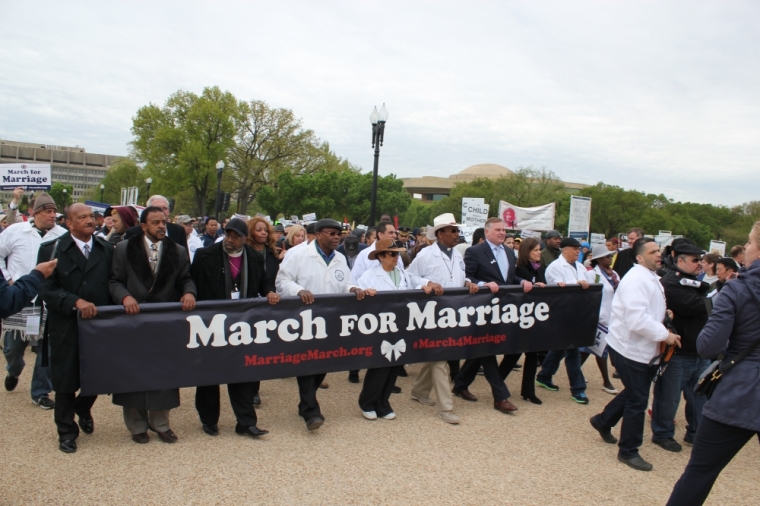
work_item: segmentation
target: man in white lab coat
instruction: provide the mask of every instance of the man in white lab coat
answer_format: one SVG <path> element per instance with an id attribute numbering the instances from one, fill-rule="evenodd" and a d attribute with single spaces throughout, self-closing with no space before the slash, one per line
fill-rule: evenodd
<path id="1" fill-rule="evenodd" d="M 553 350 L 548 353 L 536 378 L 536 384 L 551 391 L 555 391 L 559 389 L 552 381 L 552 377 L 557 371 L 563 356 L 571 388 L 571 399 L 580 404 L 588 404 L 585 379 L 581 370 L 581 359 L 580 352 L 576 347 L 563 350 Z M 561 255 L 548 266 L 545 273 L 547 285 L 558 285 L 563 287 L 570 284 L 578 284 L 586 290 L 594 279 L 587 269 L 578 261 L 581 245 L 575 238 L 565 238 L 560 243 Z"/>
<path id="2" fill-rule="evenodd" d="M 459 227 L 452 213 L 447 213 L 434 218 L 434 226 L 427 230 L 427 238 L 435 242 L 430 246 L 421 250 L 410 265 L 407 273 L 414 279 L 422 279 L 439 284 L 444 288 L 467 287 L 473 295 L 479 291 L 478 285 L 469 281 L 465 275 L 465 265 L 461 254 L 454 249 L 459 239 Z M 449 381 L 449 367 L 446 361 L 424 363 L 411 393 L 412 398 L 424 405 L 435 406 L 437 402 L 429 398 L 431 390 L 435 390 L 440 416 L 445 423 L 458 424 L 460 419 L 453 412 L 453 397 Z"/>
<path id="3" fill-rule="evenodd" d="M 311 304 L 317 296 L 324 294 L 355 293 L 358 300 L 365 298 L 365 291 L 356 286 L 344 256 L 336 251 L 340 241 L 342 227 L 340 223 L 331 219 L 323 219 L 316 223 L 316 239 L 304 247 L 291 250 L 291 253 L 281 265 L 276 280 L 277 293 L 283 296 L 298 296 L 306 304 Z M 309 430 L 315 430 L 322 426 L 325 420 L 322 414 L 316 396 L 317 389 L 324 379 L 324 374 L 297 377 L 300 397 L 299 412 Z"/>
<path id="4" fill-rule="evenodd" d="M 666 302 L 665 293 L 656 272 L 662 265 L 660 250 L 652 238 L 642 238 L 635 241 L 632 253 L 637 262 L 622 279 L 614 296 L 607 344 L 611 358 L 620 375 L 624 388 L 604 409 L 602 413 L 591 418 L 591 424 L 608 444 L 614 444 L 618 442 L 610 430 L 622 419 L 618 456 L 618 460 L 637 470 L 649 471 L 654 467 L 640 457 L 638 450 L 642 443 L 649 394 L 653 375 L 650 362 L 660 354 L 660 346 L 662 342 L 680 347 L 680 336 L 670 332 L 663 322 L 666 315 Z"/>
<path id="5" fill-rule="evenodd" d="M 365 271 L 379 264 L 379 260 L 369 260 L 369 254 L 376 249 L 374 243 L 367 248 L 364 249 L 358 254 L 351 272 L 354 279 L 358 280 Z M 376 227 L 377 241 L 385 239 L 390 239 L 395 241 L 397 238 L 397 231 L 392 223 L 383 221 Z M 404 271 L 404 264 L 400 255 L 398 261 L 399 268 Z"/>

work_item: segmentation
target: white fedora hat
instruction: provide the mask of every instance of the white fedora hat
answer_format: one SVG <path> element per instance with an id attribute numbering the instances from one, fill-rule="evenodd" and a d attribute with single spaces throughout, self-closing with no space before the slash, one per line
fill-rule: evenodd
<path id="1" fill-rule="evenodd" d="M 436 240 L 436 232 L 442 228 L 450 226 L 458 227 L 462 225 L 456 224 L 456 219 L 452 213 L 445 213 L 434 218 L 433 227 L 428 227 L 426 237 L 430 240 Z"/>

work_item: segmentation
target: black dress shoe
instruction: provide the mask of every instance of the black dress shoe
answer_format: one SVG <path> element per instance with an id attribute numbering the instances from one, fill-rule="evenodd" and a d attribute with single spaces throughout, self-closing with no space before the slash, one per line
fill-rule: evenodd
<path id="1" fill-rule="evenodd" d="M 408 377 L 408 374 L 404 366 L 400 366 L 400 368 L 398 374 L 399 377 Z"/>
<path id="2" fill-rule="evenodd" d="M 179 440 L 175 433 L 170 429 L 163 432 L 156 430 L 153 426 L 149 424 L 149 429 L 157 434 L 162 441 L 168 443 L 174 443 Z"/>
<path id="3" fill-rule="evenodd" d="M 349 373 L 348 380 L 351 383 L 357 384 L 360 383 L 360 378 L 358 373 L 354 374 L 355 373 Z"/>
<path id="4" fill-rule="evenodd" d="M 253 398 L 253 405 L 257 406 L 260 405 L 261 405 L 261 399 L 259 395 L 260 394 L 255 394 Z"/>
<path id="5" fill-rule="evenodd" d="M 92 434 L 94 430 L 94 421 L 92 417 L 84 418 L 80 416 L 78 420 L 78 424 L 83 433 Z"/>
<path id="6" fill-rule="evenodd" d="M 75 453 L 77 450 L 77 444 L 75 440 L 67 440 L 59 442 L 59 448 L 61 452 L 68 453 Z"/>
<path id="7" fill-rule="evenodd" d="M 394 385 L 391 390 L 391 393 L 395 394 L 399 394 L 402 393 L 402 388 L 398 386 Z"/>
<path id="8" fill-rule="evenodd" d="M 216 436 L 219 434 L 218 427 L 217 425 L 206 424 L 202 424 L 202 428 L 205 433 L 211 436 Z"/>
<path id="9" fill-rule="evenodd" d="M 650 471 L 653 469 L 653 465 L 647 462 L 638 455 L 634 457 L 628 458 L 618 455 L 618 460 L 626 464 L 632 468 L 641 471 Z"/>
<path id="10" fill-rule="evenodd" d="M 537 405 L 541 405 L 542 401 L 534 395 L 529 395 L 531 396 L 526 395 L 522 395 L 523 399 Z"/>
<path id="11" fill-rule="evenodd" d="M 517 370 L 522 368 L 522 365 L 520 364 L 516 364 L 513 366 L 513 370 Z"/>
<path id="12" fill-rule="evenodd" d="M 16 387 L 18 383 L 18 378 L 7 375 L 4 384 L 6 391 L 13 391 Z"/>
<path id="13" fill-rule="evenodd" d="M 597 416 L 590 417 L 590 423 L 595 430 L 597 430 L 604 441 L 609 444 L 617 444 L 618 439 L 613 436 L 609 428 L 605 429 L 600 426 L 596 417 Z"/>
<path id="14" fill-rule="evenodd" d="M 147 433 L 146 431 L 146 433 L 134 434 L 132 436 L 132 440 L 137 443 L 142 444 L 147 444 L 149 441 L 149 437 Z"/>
<path id="15" fill-rule="evenodd" d="M 310 418 L 306 421 L 306 425 L 308 430 L 315 430 L 321 427 L 324 423 L 325 419 L 321 415 L 317 415 Z"/>
<path id="16" fill-rule="evenodd" d="M 255 425 L 249 426 L 245 426 L 237 424 L 235 428 L 235 432 L 240 435 L 248 435 L 254 437 L 262 436 L 268 434 L 269 430 L 260 429 Z"/>

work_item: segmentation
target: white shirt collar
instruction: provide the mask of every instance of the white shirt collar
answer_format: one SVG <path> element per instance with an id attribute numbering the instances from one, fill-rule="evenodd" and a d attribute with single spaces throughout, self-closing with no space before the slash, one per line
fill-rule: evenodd
<path id="1" fill-rule="evenodd" d="M 75 242 L 77 246 L 84 255 L 84 246 L 87 245 L 90 252 L 92 252 L 93 241 L 93 237 L 91 236 L 88 242 L 84 242 L 78 239 L 72 235 L 70 234 L 72 238 Z"/>
<path id="2" fill-rule="evenodd" d="M 490 241 L 491 240 L 486 240 L 490 246 L 492 250 L 495 249 L 504 249 L 504 246 L 501 244 L 495 244 Z"/>

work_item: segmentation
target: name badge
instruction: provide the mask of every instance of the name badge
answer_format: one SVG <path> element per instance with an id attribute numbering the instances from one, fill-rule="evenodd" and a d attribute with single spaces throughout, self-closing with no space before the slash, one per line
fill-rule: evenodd
<path id="1" fill-rule="evenodd" d="M 40 325 L 40 316 L 28 316 L 27 318 L 25 332 L 28 335 L 39 335 Z"/>
<path id="2" fill-rule="evenodd" d="M 240 299 L 240 292 L 238 291 L 233 291 L 235 292 L 231 292 L 231 299 L 235 300 Z"/>

